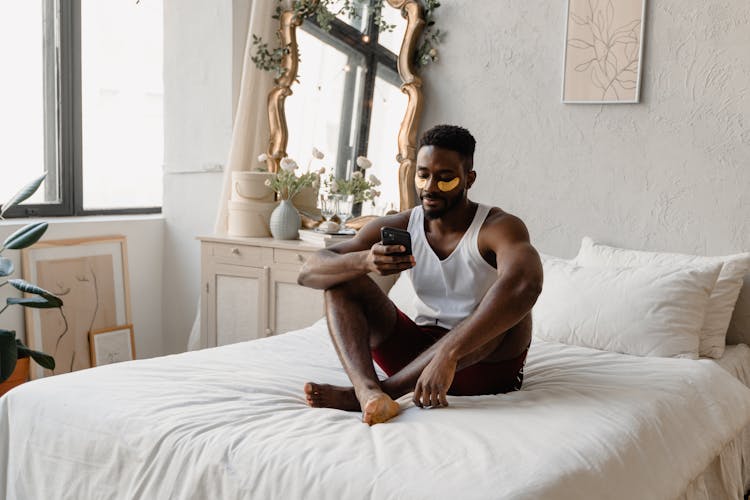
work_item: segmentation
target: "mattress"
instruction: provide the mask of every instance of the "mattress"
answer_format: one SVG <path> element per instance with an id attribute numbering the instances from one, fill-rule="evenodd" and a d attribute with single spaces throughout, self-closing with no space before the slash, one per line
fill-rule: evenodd
<path id="1" fill-rule="evenodd" d="M 324 321 L 309 328 L 266 339 L 171 356 L 105 366 L 27 383 L 0 399 L 0 496 L 7 498 L 282 498 L 389 498 L 612 499 L 673 499 L 706 489 L 705 472 L 720 453 L 725 453 L 750 421 L 750 390 L 729 372 L 739 366 L 726 357 L 721 362 L 635 357 L 552 343 L 534 342 L 529 352 L 523 390 L 503 396 L 449 397 L 449 408 L 418 409 L 405 397 L 400 400 L 403 412 L 391 422 L 370 427 L 360 422 L 360 413 L 307 407 L 301 390 L 306 380 L 343 385 L 347 380 L 328 339 Z"/>
<path id="2" fill-rule="evenodd" d="M 715 500 L 738 499 L 744 498 L 744 493 L 750 490 L 750 426 L 741 431 L 737 437 L 727 444 L 706 470 L 692 481 L 681 498 L 688 500 Z M 700 363 L 714 364 L 722 368 L 747 386 L 750 386 L 750 347 L 743 344 L 737 345 L 727 345 L 723 356 L 719 359 L 700 359 Z"/>
<path id="3" fill-rule="evenodd" d="M 715 363 L 740 381 L 745 385 L 750 387 L 750 347 L 744 344 L 727 345 L 723 356 L 719 359 L 701 359 L 700 363 Z"/>

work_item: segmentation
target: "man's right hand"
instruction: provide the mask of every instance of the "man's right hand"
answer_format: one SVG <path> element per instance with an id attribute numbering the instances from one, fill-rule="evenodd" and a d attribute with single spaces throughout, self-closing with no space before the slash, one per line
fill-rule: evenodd
<path id="1" fill-rule="evenodd" d="M 383 276 L 387 275 L 396 274 L 413 267 L 415 263 L 413 255 L 394 255 L 406 250 L 402 245 L 383 245 L 380 241 L 372 246 L 367 256 L 367 266 L 369 270 Z"/>

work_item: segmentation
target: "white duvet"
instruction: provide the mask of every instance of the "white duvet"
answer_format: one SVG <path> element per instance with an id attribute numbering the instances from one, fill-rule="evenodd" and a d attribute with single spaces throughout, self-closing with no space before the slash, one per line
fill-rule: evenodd
<path id="1" fill-rule="evenodd" d="M 193 498 L 200 499 L 254 498 L 259 499 L 457 498 L 536 499 L 675 499 L 750 420 L 750 390 L 713 363 L 677 359 L 643 358 L 536 341 L 528 356 L 524 386 L 520 392 L 497 396 L 449 397 L 450 408 L 416 409 L 406 397 L 400 400 L 403 412 L 390 423 L 369 427 L 360 422 L 360 413 L 306 407 L 301 386 L 309 380 L 343 385 L 347 380 L 330 345 L 323 321 L 310 328 L 268 339 L 154 359 L 112 365 L 27 383 L 0 399 L 0 498 L 17 499 Z"/>

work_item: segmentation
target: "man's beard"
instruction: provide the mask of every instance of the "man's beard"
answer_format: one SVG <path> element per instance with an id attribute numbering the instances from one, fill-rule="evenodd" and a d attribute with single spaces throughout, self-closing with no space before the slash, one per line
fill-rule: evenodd
<path id="1" fill-rule="evenodd" d="M 439 219 L 449 211 L 459 204 L 464 197 L 465 189 L 462 189 L 461 192 L 454 197 L 449 198 L 439 197 L 428 197 L 424 196 L 420 199 L 428 198 L 429 199 L 436 199 L 444 201 L 444 206 L 440 208 L 425 208 L 423 205 L 423 212 L 426 219 L 431 220 Z"/>

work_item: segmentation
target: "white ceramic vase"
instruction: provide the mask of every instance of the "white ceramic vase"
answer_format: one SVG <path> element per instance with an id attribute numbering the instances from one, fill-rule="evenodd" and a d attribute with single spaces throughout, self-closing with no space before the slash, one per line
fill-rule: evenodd
<path id="1" fill-rule="evenodd" d="M 299 230 L 301 223 L 301 219 L 299 214 L 290 200 L 282 200 L 271 214 L 270 221 L 270 230 L 272 235 L 275 239 L 288 240 L 299 239 Z"/>

